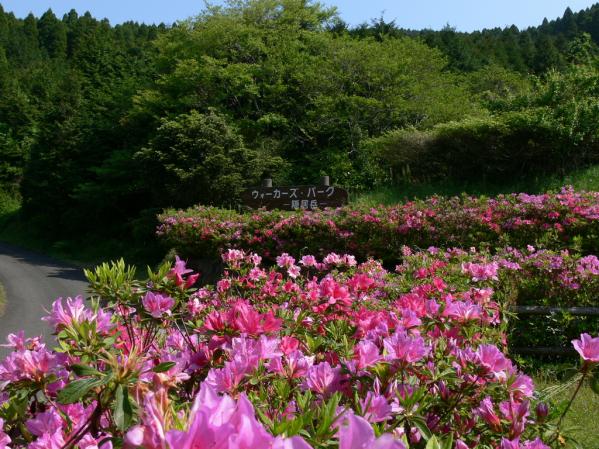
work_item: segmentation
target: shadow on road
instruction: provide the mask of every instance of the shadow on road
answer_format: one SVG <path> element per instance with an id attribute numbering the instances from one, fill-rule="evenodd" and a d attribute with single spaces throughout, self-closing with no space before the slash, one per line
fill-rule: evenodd
<path id="1" fill-rule="evenodd" d="M 25 263 L 32 265 L 47 267 L 48 271 L 47 277 L 75 281 L 80 281 L 87 282 L 83 272 L 83 268 L 70 265 L 47 256 L 36 254 L 27 250 L 4 243 L 0 242 L 0 255 L 7 255 Z"/>

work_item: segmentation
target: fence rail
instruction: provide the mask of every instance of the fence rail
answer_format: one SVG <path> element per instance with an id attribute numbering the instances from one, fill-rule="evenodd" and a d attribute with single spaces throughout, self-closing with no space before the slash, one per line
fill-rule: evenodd
<path id="1" fill-rule="evenodd" d="M 574 316 L 586 316 L 599 317 L 599 307 L 573 307 L 567 308 L 540 306 L 514 306 L 511 310 L 519 315 L 548 315 L 558 313 L 567 313 Z M 545 355 L 566 356 L 575 355 L 576 351 L 571 347 L 537 347 L 533 348 L 521 347 L 515 347 L 510 350 L 512 353 L 524 355 Z"/>
<path id="2" fill-rule="evenodd" d="M 561 313 L 565 312 L 577 316 L 599 316 L 599 308 L 593 307 L 579 307 L 563 308 L 555 307 L 533 306 L 516 306 L 511 309 L 519 315 L 547 315 L 555 313 Z"/>
<path id="3" fill-rule="evenodd" d="M 576 351 L 571 347 L 536 347 L 532 348 L 520 347 L 510 348 L 511 353 L 523 355 L 544 355 L 567 356 L 571 356 L 576 355 Z"/>

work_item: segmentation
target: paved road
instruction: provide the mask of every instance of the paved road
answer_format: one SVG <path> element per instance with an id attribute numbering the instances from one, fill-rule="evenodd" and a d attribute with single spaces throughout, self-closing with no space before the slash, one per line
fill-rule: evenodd
<path id="1" fill-rule="evenodd" d="M 81 269 L 57 261 L 45 256 L 40 255 L 8 245 L 0 242 L 0 283 L 4 285 L 8 301 L 4 315 L 0 317 L 0 343 L 4 343 L 6 337 L 9 333 L 24 329 L 27 336 L 43 335 L 47 342 L 51 334 L 51 329 L 46 323 L 40 320 L 45 314 L 45 310 L 50 310 L 52 302 L 58 297 L 76 296 L 78 294 L 85 294 L 87 285 Z M 7 348 L 0 348 L 0 360 L 7 354 Z"/>

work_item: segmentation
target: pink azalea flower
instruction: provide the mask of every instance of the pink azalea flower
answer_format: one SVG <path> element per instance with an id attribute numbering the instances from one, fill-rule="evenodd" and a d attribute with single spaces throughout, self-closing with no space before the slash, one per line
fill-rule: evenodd
<path id="1" fill-rule="evenodd" d="M 467 262 L 462 265 L 462 272 L 469 274 L 474 282 L 478 282 L 488 280 L 498 280 L 498 270 L 499 266 L 497 262 L 493 262 L 488 264 L 479 264 L 471 262 Z"/>
<path id="2" fill-rule="evenodd" d="M 288 354 L 294 351 L 298 350 L 300 341 L 297 338 L 289 336 L 285 336 L 281 338 L 280 348 L 281 350 L 284 354 Z"/>
<path id="3" fill-rule="evenodd" d="M 231 285 L 231 281 L 228 279 L 222 279 L 217 282 L 217 290 L 220 294 L 221 293 L 225 292 L 230 289 Z"/>
<path id="4" fill-rule="evenodd" d="M 41 319 L 50 323 L 57 331 L 64 327 L 70 326 L 74 323 L 80 323 L 85 321 L 94 323 L 98 332 L 103 333 L 109 332 L 114 326 L 111 321 L 112 317 L 111 313 L 105 311 L 101 308 L 95 313 L 90 309 L 86 308 L 82 296 L 78 296 L 74 298 L 67 298 L 66 302 L 63 306 L 63 300 L 60 298 L 53 302 L 51 314 Z"/>
<path id="5" fill-rule="evenodd" d="M 531 378 L 523 374 L 518 374 L 512 383 L 511 382 L 508 386 L 511 392 L 517 393 L 525 397 L 532 397 L 534 392 L 534 384 Z"/>
<path id="6" fill-rule="evenodd" d="M 377 363 L 381 358 L 379 352 L 379 348 L 375 344 L 370 341 L 365 340 L 358 343 L 354 348 L 354 356 L 357 361 L 357 368 L 362 369 L 373 365 Z"/>
<path id="7" fill-rule="evenodd" d="M 174 306 L 175 302 L 173 298 L 161 294 L 148 291 L 142 300 L 142 304 L 144 308 L 152 317 L 157 318 L 162 318 L 165 314 L 170 315 L 170 309 Z"/>
<path id="8" fill-rule="evenodd" d="M 350 267 L 354 267 L 357 265 L 357 261 L 354 255 L 344 254 L 342 258 L 342 262 L 346 265 Z"/>
<path id="9" fill-rule="evenodd" d="M 451 318 L 459 322 L 466 322 L 472 320 L 480 320 L 483 312 L 481 307 L 478 305 L 470 302 L 454 301 L 448 300 L 445 308 L 443 312 L 443 316 Z"/>
<path id="10" fill-rule="evenodd" d="M 276 437 L 272 444 L 271 449 L 313 449 L 302 437 L 294 436 L 290 438 Z"/>
<path id="11" fill-rule="evenodd" d="M 11 449 L 8 445 L 11 441 L 10 437 L 3 431 L 4 421 L 1 417 L 0 420 L 0 449 Z"/>
<path id="12" fill-rule="evenodd" d="M 384 396 L 376 394 L 370 391 L 368 391 L 364 399 L 360 401 L 361 408 L 365 419 L 372 423 L 381 422 L 385 421 L 390 418 L 392 409 L 386 398 Z"/>
<path id="13" fill-rule="evenodd" d="M 510 360 L 506 358 L 504 354 L 495 346 L 491 345 L 480 345 L 475 354 L 478 362 L 489 374 L 493 374 L 498 379 L 507 379 L 507 372 L 508 372 L 513 370 L 513 366 Z"/>
<path id="14" fill-rule="evenodd" d="M 61 327 L 66 326 L 71 326 L 72 322 L 79 323 L 85 321 L 89 321 L 93 316 L 91 310 L 85 308 L 82 296 L 77 296 L 74 298 L 66 298 L 66 305 L 63 306 L 62 297 L 53 302 L 52 310 L 49 316 L 42 318 L 42 320 L 47 321 L 57 330 Z"/>
<path id="15" fill-rule="evenodd" d="M 534 440 L 525 442 L 520 444 L 519 438 L 517 438 L 510 440 L 503 438 L 500 445 L 500 449 L 550 449 L 550 447 L 546 445 L 538 438 Z"/>
<path id="16" fill-rule="evenodd" d="M 260 335 L 260 334 L 273 332 L 279 330 L 281 326 L 282 320 L 275 317 L 273 311 L 271 310 L 264 314 L 257 312 L 255 308 L 245 301 L 237 301 L 231 310 L 232 323 L 238 331 L 250 335 Z"/>
<path id="17" fill-rule="evenodd" d="M 33 351 L 27 350 L 11 353 L 0 365 L 0 381 L 16 382 L 25 379 L 38 381 L 51 374 L 57 375 L 59 380 L 67 375 L 62 365 L 65 357 L 48 351 L 43 346 L 37 350 Z"/>
<path id="18" fill-rule="evenodd" d="M 255 367 L 252 362 L 246 359 L 237 358 L 225 363 L 224 367 L 220 369 L 210 369 L 206 378 L 205 383 L 215 391 L 220 392 L 232 392 L 240 385 L 243 379 L 255 369 Z"/>
<path id="19" fill-rule="evenodd" d="M 324 263 L 328 265 L 337 265 L 341 263 L 342 261 L 342 257 L 335 253 L 329 253 L 323 260 Z"/>
<path id="20" fill-rule="evenodd" d="M 526 420 L 529 414 L 529 402 L 527 401 L 520 402 L 510 399 L 511 400 L 502 402 L 499 406 L 502 415 L 510 424 L 510 437 L 513 438 L 519 437 L 524 431 L 526 424 Z"/>
<path id="21" fill-rule="evenodd" d="M 265 335 L 261 335 L 257 346 L 256 347 L 259 354 L 259 359 L 270 359 L 274 357 L 280 356 L 283 354 L 280 348 L 280 340 L 276 337 L 268 337 Z"/>
<path id="22" fill-rule="evenodd" d="M 270 448 L 285 449 L 311 449 L 309 445 L 298 436 L 290 439 L 276 438 L 269 434 L 260 422 L 256 419 L 254 409 L 244 393 L 240 395 L 237 402 L 228 396 L 219 396 L 205 384 L 203 384 L 191 410 L 186 431 L 174 430 L 169 430 L 166 435 L 166 441 L 170 448 L 185 449 L 216 449 L 221 448 L 254 449 Z"/>
<path id="23" fill-rule="evenodd" d="M 599 363 L 599 337 L 593 338 L 588 334 L 584 333 L 585 334 L 581 334 L 580 339 L 572 341 L 573 346 L 583 359 L 587 362 L 595 363 Z"/>
<path id="24" fill-rule="evenodd" d="M 262 260 L 262 257 L 255 253 L 252 253 L 249 257 L 249 259 L 255 267 L 259 266 Z"/>
<path id="25" fill-rule="evenodd" d="M 285 253 L 284 253 L 276 258 L 277 265 L 281 268 L 288 268 L 294 265 L 295 263 L 295 258 L 291 257 L 289 254 Z"/>
<path id="26" fill-rule="evenodd" d="M 418 361 L 427 356 L 430 350 L 425 344 L 423 338 L 419 337 L 415 338 L 410 337 L 404 332 L 397 332 L 390 337 L 384 339 L 383 342 L 385 350 L 387 353 L 386 360 L 399 360 L 406 363 L 413 363 Z"/>
<path id="27" fill-rule="evenodd" d="M 268 369 L 272 372 L 280 374 L 288 378 L 303 378 L 308 374 L 308 370 L 312 367 L 314 356 L 307 357 L 300 351 L 296 350 L 285 355 L 285 357 L 275 357 L 271 359 L 268 365 Z"/>
<path id="28" fill-rule="evenodd" d="M 0 347 L 6 347 L 15 350 L 19 351 L 27 349 L 34 350 L 38 349 L 42 344 L 41 337 L 29 338 L 25 339 L 25 334 L 23 329 L 15 334 L 11 333 L 6 337 L 7 343 L 0 345 Z"/>
<path id="29" fill-rule="evenodd" d="M 188 276 L 188 277 L 185 282 L 185 288 L 188 289 L 192 287 L 197 281 L 201 275 L 200 273 L 195 273 L 195 274 Z"/>
<path id="30" fill-rule="evenodd" d="M 537 438 L 534 440 L 525 442 L 523 446 L 522 445 L 523 449 L 550 449 L 549 446 L 545 445 L 540 439 L 541 438 Z"/>
<path id="31" fill-rule="evenodd" d="M 501 422 L 499 416 L 495 413 L 494 409 L 494 405 L 490 397 L 486 397 L 486 398 L 482 400 L 478 408 L 473 411 L 479 416 L 495 431 L 499 431 L 501 428 Z"/>
<path id="32" fill-rule="evenodd" d="M 300 263 L 301 264 L 306 267 L 311 267 L 316 265 L 317 261 L 315 257 L 311 255 L 306 255 L 301 258 Z"/>
<path id="33" fill-rule="evenodd" d="M 522 449 L 520 445 L 519 439 L 510 440 L 506 438 L 502 438 L 500 446 L 500 449 Z"/>
<path id="34" fill-rule="evenodd" d="M 352 413 L 348 413 L 345 419 L 345 423 L 340 427 L 338 432 L 339 444 L 339 449 L 405 449 L 405 445 L 401 442 L 395 439 L 389 434 L 384 434 L 376 440 L 374 431 L 369 423 L 363 417 L 356 416 Z"/>
<path id="35" fill-rule="evenodd" d="M 62 449 L 65 443 L 62 432 L 54 432 L 56 433 L 49 434 L 47 433 L 42 436 L 32 443 L 28 445 L 28 449 Z"/>
<path id="36" fill-rule="evenodd" d="M 90 434 L 88 433 L 79 441 L 78 446 L 81 449 L 113 449 L 112 442 L 108 439 L 109 435 L 100 435 L 95 438 Z"/>
<path id="37" fill-rule="evenodd" d="M 590 255 L 580 259 L 577 264 L 577 271 L 583 276 L 595 276 L 599 275 L 599 259 L 594 255 Z"/>
<path id="38" fill-rule="evenodd" d="M 235 249 L 228 249 L 227 251 L 223 253 L 221 257 L 224 262 L 229 264 L 232 265 L 238 266 L 239 262 L 243 260 L 245 258 L 245 254 L 243 251 Z"/>
<path id="39" fill-rule="evenodd" d="M 196 296 L 192 296 L 187 303 L 187 310 L 192 317 L 196 317 L 197 316 L 206 308 L 206 304 L 205 304 Z"/>
<path id="40" fill-rule="evenodd" d="M 157 405 L 154 393 L 148 393 L 144 399 L 144 403 L 142 424 L 132 427 L 127 433 L 125 437 L 125 448 L 135 448 L 142 447 L 145 449 L 167 449 L 165 437 L 164 418 Z"/>
<path id="41" fill-rule="evenodd" d="M 455 449 L 469 449 L 469 447 L 465 442 L 460 439 L 457 439 L 455 445 Z"/>
<path id="42" fill-rule="evenodd" d="M 295 265 L 291 265 L 288 269 L 287 272 L 289 276 L 293 279 L 296 279 L 300 274 L 301 270 L 299 266 Z"/>
<path id="43" fill-rule="evenodd" d="M 62 428 L 63 420 L 54 408 L 49 411 L 42 413 L 38 413 L 34 418 L 27 420 L 26 425 L 27 429 L 34 435 L 40 437 L 46 433 L 48 434 L 52 434 L 61 430 Z"/>
<path id="44" fill-rule="evenodd" d="M 266 336 L 261 336 L 265 338 L 261 343 L 255 340 L 242 336 L 232 340 L 231 345 L 231 350 L 230 352 L 232 359 L 244 363 L 251 369 L 255 369 L 258 367 L 264 347 L 264 352 L 267 353 L 271 350 L 273 350 L 272 345 L 274 340 L 276 346 L 276 340 L 274 339 L 268 340 Z"/>
<path id="45" fill-rule="evenodd" d="M 91 321 L 95 323 L 97 332 L 104 334 L 108 333 L 115 327 L 112 321 L 112 314 L 103 310 L 102 308 L 99 308 L 97 312 L 93 315 Z"/>
<path id="46" fill-rule="evenodd" d="M 193 270 L 187 268 L 186 266 L 186 262 L 180 259 L 179 256 L 175 256 L 175 263 L 173 267 L 169 272 L 169 276 L 172 277 L 176 277 L 177 275 L 181 277 L 186 274 L 193 272 Z"/>
<path id="47" fill-rule="evenodd" d="M 250 280 L 255 282 L 260 280 L 266 278 L 267 275 L 266 275 L 265 271 L 257 267 L 255 267 L 250 270 L 249 276 L 248 276 Z"/>
<path id="48" fill-rule="evenodd" d="M 305 387 L 324 396 L 328 396 L 330 394 L 340 390 L 342 381 L 341 368 L 339 367 L 332 368 L 328 362 L 323 362 L 309 367 L 307 374 L 307 378 L 305 382 Z"/>

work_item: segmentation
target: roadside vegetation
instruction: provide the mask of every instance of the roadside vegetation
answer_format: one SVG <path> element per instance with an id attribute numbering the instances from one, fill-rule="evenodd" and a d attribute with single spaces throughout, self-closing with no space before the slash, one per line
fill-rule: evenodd
<path id="1" fill-rule="evenodd" d="M 525 177 L 507 184 L 499 183 L 483 183 L 479 181 L 463 182 L 450 180 L 429 182 L 418 182 L 399 184 L 392 187 L 381 187 L 362 193 L 356 192 L 351 195 L 350 203 L 360 206 L 392 205 L 415 199 L 424 199 L 433 195 L 452 196 L 464 194 L 492 196 L 520 192 L 526 192 L 532 194 L 539 194 L 547 192 L 558 192 L 565 186 L 571 186 L 578 191 L 599 191 L 599 165 L 594 165 L 584 169 L 575 170 L 564 176 L 557 176 Z"/>

